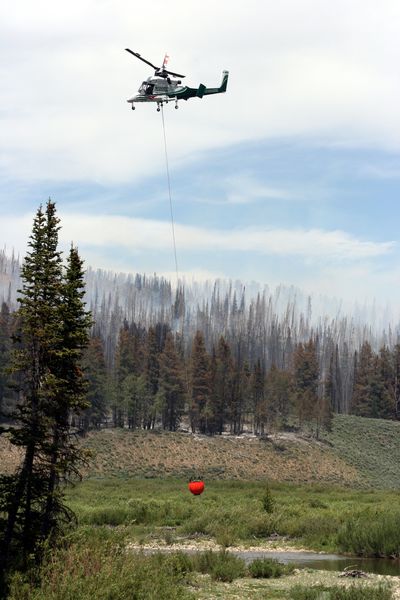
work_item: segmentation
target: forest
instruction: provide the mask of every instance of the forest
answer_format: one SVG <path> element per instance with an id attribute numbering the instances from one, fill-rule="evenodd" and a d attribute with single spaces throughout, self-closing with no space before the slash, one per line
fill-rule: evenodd
<path id="1" fill-rule="evenodd" d="M 38 207 L 24 262 L 1 255 L 2 299 L 0 313 L 0 436 L 20 453 L 20 462 L 14 472 L 0 474 L 0 598 L 13 597 L 21 582 L 28 598 L 32 589 L 46 583 L 41 568 L 76 523 L 76 515 L 66 501 L 66 484 L 79 481 L 91 455 L 82 445 L 77 434 L 84 436 L 91 429 L 114 427 L 113 434 L 137 430 L 190 431 L 194 434 L 212 435 L 253 433 L 262 437 L 288 428 L 318 438 L 322 429 L 331 430 L 334 413 L 351 413 L 365 417 L 397 419 L 399 415 L 400 346 L 391 330 L 378 337 L 372 329 L 344 318 L 312 320 L 312 300 L 307 298 L 305 313 L 296 302 L 268 295 L 266 290 L 247 297 L 244 286 L 216 282 L 207 301 L 207 287 L 179 285 L 173 294 L 171 283 L 161 278 L 86 272 L 77 248 L 72 245 L 66 257 L 58 245 L 60 223 L 54 203 L 49 199 L 45 208 Z M 266 513 L 273 512 L 273 503 L 268 489 L 263 504 Z M 258 534 L 274 533 L 263 516 Z M 224 532 L 224 546 L 232 544 Z M 257 443 L 267 441 L 259 436 Z"/>
<path id="2" fill-rule="evenodd" d="M 375 312 L 360 308 L 349 317 L 341 314 L 340 306 L 327 302 L 314 310 L 313 304 L 320 301 L 283 286 L 272 292 L 252 284 L 246 288 L 241 282 L 224 282 L 180 284 L 174 293 L 171 282 L 156 276 L 116 274 L 87 268 L 85 276 L 86 302 L 94 321 L 84 359 L 89 405 L 84 414 L 75 417 L 74 425 L 81 431 L 108 426 L 150 429 L 158 427 L 168 430 L 187 428 L 194 432 L 220 434 L 225 431 L 237 434 L 247 431 L 262 434 L 286 428 L 299 428 L 318 436 L 321 427 L 328 427 L 332 413 L 354 414 L 367 417 L 398 419 L 400 414 L 400 348 L 397 329 L 388 324 L 380 330 L 377 318 L 370 324 Z M 21 267 L 19 259 L 2 251 L 0 255 L 0 401 L 3 414 L 10 414 L 17 399 L 9 380 L 8 368 L 11 354 Z M 336 311 L 336 317 L 327 317 L 327 310 Z"/>

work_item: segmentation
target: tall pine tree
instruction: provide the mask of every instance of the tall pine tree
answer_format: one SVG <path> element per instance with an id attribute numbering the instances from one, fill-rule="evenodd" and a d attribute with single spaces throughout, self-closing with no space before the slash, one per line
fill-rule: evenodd
<path id="1" fill-rule="evenodd" d="M 191 427 L 193 432 L 198 431 L 202 433 L 208 432 L 208 421 L 212 416 L 210 410 L 211 388 L 211 371 L 210 358 L 206 350 L 203 336 L 201 332 L 197 331 L 192 345 L 191 368 L 190 376 L 191 384 L 191 400 L 190 415 Z"/>
<path id="2" fill-rule="evenodd" d="M 80 411 L 85 406 L 83 376 L 80 364 L 82 352 L 87 342 L 87 330 L 92 320 L 84 308 L 82 263 L 76 250 L 71 248 L 66 273 L 63 271 L 61 254 L 58 250 L 59 219 L 56 214 L 55 204 L 49 200 L 44 212 L 40 206 L 35 217 L 27 255 L 22 268 L 23 287 L 20 291 L 18 317 L 19 329 L 15 339 L 17 346 L 14 352 L 13 369 L 18 376 L 19 400 L 14 416 L 17 425 L 10 429 L 10 441 L 23 449 L 24 457 L 20 467 L 14 475 L 0 478 L 0 578 L 5 584 L 5 575 L 9 567 L 26 567 L 32 554 L 39 561 L 43 541 L 55 534 L 62 519 L 71 516 L 63 503 L 60 483 L 77 471 L 81 456 L 69 431 L 70 413 Z"/>
<path id="3" fill-rule="evenodd" d="M 294 393 L 295 407 L 299 421 L 300 428 L 306 425 L 310 426 L 315 420 L 318 424 L 319 414 L 319 399 L 317 394 L 319 377 L 319 368 L 315 342 L 311 339 L 306 344 L 298 344 L 294 354 Z"/>
<path id="4" fill-rule="evenodd" d="M 158 396 L 160 400 L 162 417 L 162 422 L 163 428 L 172 431 L 177 429 L 184 411 L 185 401 L 185 388 L 181 361 L 177 351 L 172 333 L 168 333 L 166 339 L 165 346 L 160 358 L 160 379 Z"/>
<path id="5" fill-rule="evenodd" d="M 230 346 L 222 335 L 218 342 L 215 357 L 215 364 L 213 370 L 213 374 L 212 381 L 213 385 L 211 401 L 211 407 L 213 415 L 214 426 L 217 433 L 222 434 L 225 426 L 230 406 L 232 402 L 233 390 L 234 366 Z"/>
<path id="6" fill-rule="evenodd" d="M 3 301 L 0 311 L 0 416 L 7 417 L 9 410 L 8 406 L 5 406 L 10 395 L 9 384 L 9 375 L 8 370 L 10 366 L 11 348 L 12 317 L 8 305 Z"/>

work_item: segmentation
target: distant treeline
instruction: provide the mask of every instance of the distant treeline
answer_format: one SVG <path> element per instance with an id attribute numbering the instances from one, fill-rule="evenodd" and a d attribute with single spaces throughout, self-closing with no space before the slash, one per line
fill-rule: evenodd
<path id="1" fill-rule="evenodd" d="M 74 418 L 74 425 L 82 431 L 107 426 L 151 429 L 157 427 L 174 431 L 184 422 L 194 432 L 217 434 L 227 431 L 238 434 L 245 430 L 260 434 L 292 427 L 304 429 L 317 435 L 322 427 L 329 427 L 332 414 L 345 412 L 368 417 L 395 419 L 400 417 L 400 344 L 391 350 L 386 346 L 376 353 L 367 340 L 351 355 L 351 368 L 341 360 L 338 344 L 332 345 L 330 354 L 326 357 L 327 347 L 317 335 L 304 342 L 295 343 L 287 337 L 284 350 L 268 367 L 263 353 L 251 360 L 254 340 L 237 335 L 232 331 L 229 339 L 222 335 L 207 349 L 205 332 L 197 330 L 191 340 L 185 340 L 166 323 L 158 323 L 149 327 L 125 321 L 119 331 L 112 361 L 107 360 L 107 342 L 101 334 L 101 322 L 95 326 L 83 361 L 88 384 L 88 410 Z M 10 413 L 17 400 L 11 386 L 8 370 L 13 349 L 12 335 L 16 327 L 14 314 L 3 301 L 0 314 L 0 405 L 5 413 Z M 344 386 L 348 389 L 349 401 L 343 404 Z M 328 368 L 320 369 L 326 362 Z"/>
<path id="2" fill-rule="evenodd" d="M 219 431 L 222 426 L 236 432 L 247 426 L 258 431 L 311 420 L 315 429 L 328 410 L 337 413 L 353 413 L 371 417 L 398 418 L 400 410 L 399 369 L 399 329 L 388 326 L 380 331 L 377 316 L 360 308 L 350 316 L 343 315 L 339 306 L 326 300 L 324 305 L 293 288 L 278 287 L 275 291 L 220 280 L 210 283 L 182 285 L 174 292 L 169 281 L 157 276 L 117 274 L 88 268 L 86 272 L 86 302 L 95 320 L 90 347 L 86 359 L 87 374 L 91 382 L 91 407 L 86 416 L 84 427 L 97 426 L 107 418 L 116 425 L 152 427 L 160 423 L 167 428 L 174 428 L 183 417 L 188 417 L 195 430 Z M 7 370 L 18 287 L 21 283 L 19 259 L 0 250 L 0 295 L 3 299 L 0 328 L 0 401 L 13 404 L 12 392 L 6 388 Z M 312 351 L 314 375 L 308 389 L 311 395 L 307 401 L 299 388 L 299 354 Z M 171 361 L 176 361 L 177 388 L 172 396 L 168 394 L 167 373 Z M 196 360 L 199 346 L 202 350 L 204 381 L 196 393 Z M 273 397 L 274 378 L 280 381 L 284 397 L 278 406 Z M 225 369 L 227 392 L 219 392 L 218 373 Z M 374 326 L 365 324 L 367 315 Z M 336 317 L 319 316 L 328 313 Z M 228 357 L 223 359 L 223 347 Z"/>

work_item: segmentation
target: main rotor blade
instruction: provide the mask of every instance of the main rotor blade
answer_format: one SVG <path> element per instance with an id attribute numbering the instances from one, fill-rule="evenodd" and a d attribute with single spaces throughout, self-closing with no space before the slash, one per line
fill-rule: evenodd
<path id="1" fill-rule="evenodd" d="M 166 73 L 170 74 L 170 75 L 178 77 L 183 78 L 186 76 L 184 75 L 175 73 L 165 69 L 163 69 Z"/>
<path id="2" fill-rule="evenodd" d="M 147 60 L 142 57 L 141 56 L 139 53 L 134 52 L 128 48 L 125 49 L 125 50 L 134 56 L 138 58 L 138 59 L 152 67 L 153 69 L 158 70 L 158 67 L 157 67 Z"/>

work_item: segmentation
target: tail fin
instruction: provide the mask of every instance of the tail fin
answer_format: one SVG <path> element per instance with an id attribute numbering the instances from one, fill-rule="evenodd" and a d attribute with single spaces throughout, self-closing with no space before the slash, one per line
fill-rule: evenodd
<path id="1" fill-rule="evenodd" d="M 223 71 L 223 77 L 221 85 L 219 88 L 219 92 L 224 93 L 222 92 L 226 92 L 228 79 L 229 75 L 229 71 Z"/>

